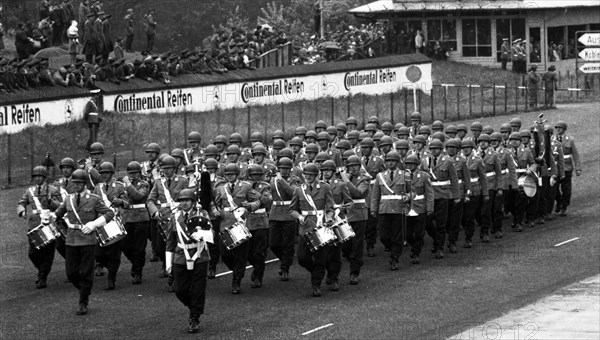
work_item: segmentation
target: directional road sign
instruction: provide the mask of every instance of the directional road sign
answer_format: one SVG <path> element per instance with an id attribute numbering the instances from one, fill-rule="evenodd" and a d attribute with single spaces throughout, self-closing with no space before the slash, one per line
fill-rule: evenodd
<path id="1" fill-rule="evenodd" d="M 579 69 L 584 73 L 600 73 L 600 63 L 586 63 L 579 67 Z"/>
<path id="2" fill-rule="evenodd" d="M 587 46 L 600 46 L 600 32 L 596 33 L 585 33 L 577 40 L 580 42 L 584 45 Z"/>
<path id="3" fill-rule="evenodd" d="M 579 57 L 585 60 L 585 61 L 596 62 L 600 62 L 600 48 L 585 48 L 579 53 Z"/>

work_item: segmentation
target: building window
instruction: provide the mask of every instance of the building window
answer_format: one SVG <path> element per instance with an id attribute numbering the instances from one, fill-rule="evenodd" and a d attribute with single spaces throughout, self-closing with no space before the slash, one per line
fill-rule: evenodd
<path id="1" fill-rule="evenodd" d="M 500 62 L 501 60 L 501 47 L 503 39 L 506 38 L 508 39 L 511 46 L 513 41 L 519 38 L 524 40 L 526 38 L 525 31 L 525 19 L 519 18 L 497 18 L 496 21 L 496 37 L 497 61 Z M 532 46 L 539 45 L 539 33 L 537 37 L 530 37 L 531 42 Z"/>
<path id="2" fill-rule="evenodd" d="M 427 20 L 427 38 L 430 45 L 436 44 L 434 43 L 439 40 L 441 44 L 445 46 L 448 51 L 456 51 L 457 47 L 456 32 L 456 20 L 454 19 L 446 20 L 448 19 L 438 19 L 434 20 Z"/>
<path id="3" fill-rule="evenodd" d="M 489 57 L 492 55 L 491 36 L 491 19 L 462 19 L 462 51 L 464 57 Z"/>

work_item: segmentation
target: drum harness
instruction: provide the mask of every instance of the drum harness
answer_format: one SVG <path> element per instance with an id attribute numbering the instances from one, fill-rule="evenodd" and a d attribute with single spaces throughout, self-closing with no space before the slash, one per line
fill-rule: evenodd
<path id="1" fill-rule="evenodd" d="M 181 211 L 177 211 L 175 215 L 175 223 L 177 231 L 178 237 L 178 241 L 177 246 L 183 250 L 188 266 L 187 265 L 188 270 L 192 270 L 194 265 L 195 260 L 200 256 L 201 252 L 208 249 L 205 241 L 203 240 L 198 241 L 194 244 L 190 244 L 186 243 L 191 239 L 184 231 L 180 223 L 179 222 L 179 218 L 181 214 Z M 190 257 L 189 250 L 194 248 L 198 249 L 193 256 Z"/>
<path id="2" fill-rule="evenodd" d="M 313 210 L 311 211 L 302 211 L 302 215 L 306 216 L 313 215 L 317 217 L 317 221 L 316 226 L 318 227 L 323 225 L 324 211 L 322 210 L 318 210 L 311 196 L 306 193 L 306 185 L 303 184 L 301 188 L 303 194 L 306 200 L 309 204 Z"/>

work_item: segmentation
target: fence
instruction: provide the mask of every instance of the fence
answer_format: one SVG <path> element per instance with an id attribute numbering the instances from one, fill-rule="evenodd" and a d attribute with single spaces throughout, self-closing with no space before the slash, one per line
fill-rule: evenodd
<path id="1" fill-rule="evenodd" d="M 284 103 L 280 105 L 256 106 L 241 109 L 196 113 L 133 115 L 106 114 L 99 131 L 99 140 L 106 148 L 105 160 L 113 162 L 118 171 L 123 171 L 130 160 L 145 160 L 144 146 L 150 142 L 157 142 L 167 154 L 174 148 L 186 148 L 186 136 L 192 130 L 198 131 L 204 136 L 203 145 L 209 144 L 214 137 L 220 134 L 228 136 L 234 132 L 240 132 L 246 141 L 253 131 L 261 131 L 269 142 L 272 131 L 282 129 L 288 139 L 292 137 L 294 129 L 299 126 L 311 128 L 316 120 L 324 120 L 332 125 L 345 120 L 350 115 L 365 123 L 370 115 L 378 115 L 381 121 L 409 124 L 409 116 L 414 110 L 413 92 L 409 89 L 390 94 L 373 96 L 359 95 L 340 98 L 326 98 L 311 102 L 305 101 Z M 82 120 L 59 126 L 33 127 L 15 135 L 0 134 L 0 187 L 16 186 L 29 183 L 32 168 L 43 162 L 48 152 L 57 166 L 63 157 L 82 158 L 87 157 L 85 146 L 88 136 L 87 126 Z M 445 122 L 480 117 L 486 117 L 529 111 L 531 94 L 527 88 L 515 84 L 461 85 L 450 84 L 434 85 L 430 96 L 417 91 L 416 100 L 417 110 L 422 113 L 424 124 L 440 119 Z M 598 89 L 590 95 L 591 91 L 560 89 L 556 93 L 557 103 L 589 98 L 598 98 Z M 544 104 L 544 93 L 541 87 L 537 93 L 538 103 Z M 51 174 L 59 170 L 51 166 Z"/>
<path id="2" fill-rule="evenodd" d="M 278 45 L 277 48 L 271 50 L 264 53 L 258 57 L 254 62 L 254 66 L 257 68 L 278 67 L 291 65 L 293 50 L 291 42 L 282 45 Z"/>

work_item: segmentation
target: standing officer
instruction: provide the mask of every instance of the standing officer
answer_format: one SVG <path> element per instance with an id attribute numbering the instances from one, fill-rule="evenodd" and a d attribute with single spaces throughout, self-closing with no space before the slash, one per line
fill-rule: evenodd
<path id="1" fill-rule="evenodd" d="M 559 121 L 555 125 L 557 133 L 556 139 L 562 144 L 565 163 L 565 176 L 564 180 L 560 180 L 559 189 L 557 196 L 557 204 L 556 211 L 560 212 L 560 216 L 566 216 L 566 210 L 570 203 L 572 187 L 572 175 L 574 170 L 578 177 L 582 174 L 581 162 L 574 138 L 570 135 L 566 135 L 567 127 L 567 123 L 563 121 Z"/>
<path id="2" fill-rule="evenodd" d="M 402 251 L 405 235 L 405 224 L 406 204 L 410 198 L 410 176 L 404 171 L 397 168 L 400 161 L 400 156 L 396 151 L 391 151 L 386 156 L 386 161 L 387 171 L 377 174 L 372 190 L 370 205 L 370 212 L 373 217 L 378 219 L 378 225 L 380 232 L 380 238 L 385 247 L 391 251 L 390 256 L 390 270 L 397 270 L 400 256 Z"/>
<path id="3" fill-rule="evenodd" d="M 74 171 L 72 178 L 75 188 L 75 193 L 71 194 L 64 200 L 56 211 L 57 220 L 64 217 L 68 227 L 66 238 L 66 257 L 65 262 L 67 275 L 71 282 L 79 291 L 79 306 L 76 315 L 87 315 L 87 308 L 93 284 L 94 272 L 94 254 L 97 241 L 94 232 L 96 228 L 105 225 L 113 219 L 115 213 L 105 205 L 100 197 L 91 193 L 86 189 L 87 175 L 85 171 L 79 169 Z"/>
<path id="4" fill-rule="evenodd" d="M 20 217 L 28 221 L 28 232 L 37 227 L 41 224 L 43 218 L 50 218 L 49 212 L 54 211 L 61 205 L 61 198 L 59 190 L 46 182 L 47 174 L 46 168 L 42 166 L 37 166 L 33 169 L 32 178 L 35 186 L 29 187 L 18 203 L 17 208 L 17 212 Z M 29 240 L 29 249 L 28 254 L 29 258 L 38 270 L 36 284 L 36 288 L 41 289 L 47 287 L 47 277 L 51 270 L 54 257 L 55 242 L 53 241 L 37 250 L 31 240 Z M 31 214 L 28 215 L 26 206 L 32 204 Z"/>
<path id="5" fill-rule="evenodd" d="M 202 159 L 204 155 L 204 151 L 200 148 L 200 144 L 202 140 L 200 132 L 193 131 L 188 134 L 188 143 L 190 147 L 184 150 L 184 153 L 186 165 L 198 163 L 202 166 Z"/>
<path id="6" fill-rule="evenodd" d="M 204 312 L 205 299 L 206 295 L 207 275 L 209 257 L 207 242 L 202 235 L 202 231 L 212 233 L 208 213 L 204 210 L 198 208 L 196 204 L 196 197 L 192 189 L 183 189 L 178 195 L 179 209 L 170 219 L 170 226 L 166 243 L 166 269 L 174 278 L 173 286 L 177 297 L 189 310 L 189 325 L 187 329 L 188 333 L 199 333 L 199 318 Z"/>
<path id="7" fill-rule="evenodd" d="M 112 163 L 108 162 L 103 162 L 99 167 L 99 171 L 102 177 L 102 182 L 96 185 L 94 190 L 94 194 L 102 198 L 105 205 L 115 212 L 116 217 L 120 214 L 119 208 L 128 208 L 128 202 L 123 182 L 117 182 L 113 177 L 115 169 Z M 108 280 L 106 290 L 115 290 L 116 275 L 120 266 L 121 258 L 121 240 L 110 245 L 102 246 L 98 244 L 95 252 L 96 266 L 96 276 L 104 276 L 103 267 L 108 268 Z"/>
<path id="8" fill-rule="evenodd" d="M 314 164 L 308 164 L 303 168 L 303 173 L 306 183 L 295 189 L 289 209 L 290 215 L 299 221 L 299 233 L 302 237 L 316 228 L 332 221 L 334 204 L 330 186 L 326 183 L 318 181 L 319 171 L 318 167 Z M 303 238 L 298 241 L 297 253 L 299 265 L 303 267 L 311 273 L 312 295 L 319 298 L 322 295 L 320 287 L 325 274 L 327 257 L 327 248 L 323 247 L 312 252 L 310 250 L 306 240 Z"/>
<path id="9" fill-rule="evenodd" d="M 554 128 L 550 125 L 547 124 L 544 129 L 549 131 L 551 136 L 551 148 L 553 157 L 556 164 L 558 179 L 558 181 L 550 183 L 551 187 L 546 198 L 546 220 L 553 220 L 552 211 L 554 208 L 554 206 L 559 187 L 558 183 L 565 178 L 565 167 L 564 154 L 563 150 L 562 145 L 557 139 L 554 133 Z"/>
<path id="10" fill-rule="evenodd" d="M 147 243 L 149 228 L 149 218 L 145 203 L 148 197 L 150 190 L 149 184 L 141 178 L 141 172 L 142 168 L 140 163 L 133 161 L 127 165 L 128 176 L 123 177 L 123 181 L 127 198 L 127 209 L 123 209 L 123 220 L 127 234 L 125 238 L 122 242 L 122 252 L 132 264 L 131 268 L 132 284 L 142 284 L 143 268 L 145 264 L 145 251 Z"/>
<path id="11" fill-rule="evenodd" d="M 89 136 L 88 141 L 86 145 L 86 149 L 90 151 L 90 146 L 97 141 L 98 133 L 100 124 L 102 120 L 99 114 L 98 104 L 99 100 L 99 90 L 92 90 L 92 98 L 89 99 L 84 108 L 84 118 L 88 125 L 89 132 Z"/>
<path id="12" fill-rule="evenodd" d="M 125 50 L 130 53 L 133 52 L 132 43 L 133 45 L 134 33 L 134 12 L 132 8 L 128 8 L 130 9 L 127 9 L 127 14 L 124 19 L 125 20 L 126 30 L 126 39 Z"/>
<path id="13" fill-rule="evenodd" d="M 522 140 L 520 132 L 512 132 L 509 138 L 510 144 L 510 148 L 509 150 L 515 163 L 515 172 L 517 177 L 524 176 L 532 176 L 536 166 L 533 155 L 530 149 L 522 145 Z M 521 232 L 527 206 L 528 202 L 528 198 L 525 194 L 523 188 L 516 186 L 510 192 L 510 200 L 509 210 L 513 216 L 513 221 L 512 226 L 516 232 Z"/>
<path id="14" fill-rule="evenodd" d="M 226 229 L 239 222 L 233 212 L 239 208 L 246 208 L 247 211 L 254 211 L 258 209 L 261 203 L 259 200 L 259 194 L 252 189 L 252 185 L 246 181 L 239 180 L 240 170 L 236 164 L 228 164 L 225 168 L 224 175 L 227 182 L 216 189 L 215 204 L 219 211 L 222 218 L 220 228 L 221 234 Z M 233 273 L 232 282 L 232 294 L 240 294 L 240 287 L 241 281 L 245 274 L 245 268 L 249 250 L 249 242 L 244 242 L 229 251 L 222 242 L 220 252 L 223 261 Z"/>
<path id="15" fill-rule="evenodd" d="M 444 259 L 443 248 L 445 243 L 448 218 L 449 201 L 453 200 L 454 204 L 460 204 L 460 198 L 457 174 L 456 169 L 448 156 L 442 155 L 443 143 L 439 140 L 432 140 L 429 146 L 429 150 L 431 153 L 431 166 L 429 173 L 431 177 L 434 194 L 434 213 L 432 217 L 428 219 L 426 226 L 427 232 L 434 241 L 432 251 L 435 255 L 435 259 Z"/>
<path id="16" fill-rule="evenodd" d="M 553 64 L 548 69 L 542 76 L 541 81 L 543 82 L 544 86 L 545 101 L 544 108 L 556 108 L 555 103 L 555 90 L 557 90 L 558 77 L 556 73 L 555 74 L 556 68 Z"/>
<path id="17" fill-rule="evenodd" d="M 491 233 L 495 234 L 496 239 L 501 237 L 503 215 L 502 210 L 503 196 L 503 192 L 502 188 L 503 184 L 501 165 L 498 154 L 489 147 L 490 141 L 490 136 L 486 134 L 482 134 L 479 138 L 479 147 L 486 175 L 489 194 L 489 201 L 482 204 L 480 216 L 481 233 L 480 237 L 484 243 L 489 243 L 490 226 L 491 228 Z"/>
<path id="18" fill-rule="evenodd" d="M 366 224 L 368 217 L 368 207 L 370 203 L 366 201 L 369 195 L 370 183 L 370 179 L 369 175 L 361 174 L 361 168 L 362 164 L 360 158 L 354 154 L 348 157 L 346 165 L 347 171 L 341 171 L 340 174 L 341 179 L 346 185 L 353 203 L 353 207 L 347 211 L 347 219 L 355 234 L 354 238 L 350 240 L 343 245 L 343 252 L 345 257 L 349 259 L 350 263 L 350 285 L 358 285 L 358 279 L 363 262 L 363 254 Z"/>
<path id="19" fill-rule="evenodd" d="M 464 248 L 472 248 L 472 238 L 475 232 L 476 217 L 483 208 L 485 202 L 489 201 L 489 191 L 488 191 L 486 175 L 482 159 L 473 152 L 475 145 L 474 141 L 469 138 L 462 140 L 461 144 L 462 152 L 467 162 L 467 166 L 470 174 L 471 194 L 469 201 L 465 203 L 464 213 L 462 219 L 462 223 L 465 234 L 465 239 Z"/>
<path id="20" fill-rule="evenodd" d="M 75 192 L 75 188 L 74 183 L 71 178 L 72 174 L 77 168 L 75 161 L 71 158 L 68 157 L 61 160 L 59 167 L 62 173 L 62 177 L 61 177 L 54 182 L 53 186 L 57 188 L 61 195 L 61 201 L 66 199 L 68 195 Z M 55 241 L 56 249 L 63 258 L 65 258 L 65 241 L 62 236 Z M 61 221 L 57 221 L 58 228 L 61 228 L 63 235 L 66 234 L 67 228 L 66 224 Z"/>
<path id="21" fill-rule="evenodd" d="M 371 183 L 370 193 L 373 193 L 373 188 L 377 174 L 385 170 L 385 160 L 379 156 L 373 154 L 373 150 L 375 145 L 373 140 L 371 138 L 367 137 L 360 142 L 360 147 L 361 161 L 363 170 L 367 172 L 372 179 L 370 185 Z M 377 238 L 377 229 L 378 227 L 377 214 L 372 214 L 370 212 L 367 222 L 365 234 L 365 238 L 367 250 L 367 256 L 371 257 L 375 256 L 374 252 L 374 248 Z M 366 198 L 368 202 L 372 201 L 370 196 Z M 368 207 L 372 207 L 370 203 Z"/>
<path id="22" fill-rule="evenodd" d="M 171 212 L 175 207 L 175 203 L 180 192 L 184 189 L 188 188 L 188 178 L 175 174 L 176 160 L 172 157 L 167 155 L 163 158 L 161 166 L 164 176 L 156 179 L 148 197 L 147 203 L 147 207 L 150 217 L 156 221 L 157 225 L 157 229 L 160 228 L 164 231 L 169 222 Z M 169 277 L 169 289 L 171 289 L 172 279 L 165 269 L 165 236 L 157 234 L 155 238 L 156 244 L 156 253 L 163 264 L 163 270 L 159 276 L 162 278 Z"/>
<path id="23" fill-rule="evenodd" d="M 510 59 L 511 55 L 511 50 L 510 45 L 508 41 L 508 38 L 503 38 L 503 42 L 501 46 L 501 60 L 502 70 L 506 70 L 506 68 L 507 64 Z"/>
<path id="24" fill-rule="evenodd" d="M 519 44 L 521 40 L 520 38 L 515 40 L 512 43 L 511 52 L 512 68 L 512 72 L 516 73 L 520 73 L 520 58 L 519 60 L 520 49 Z"/>
<path id="25" fill-rule="evenodd" d="M 411 264 L 420 264 L 420 255 L 423 247 L 426 223 L 427 216 L 432 216 L 434 211 L 434 194 L 429 175 L 419 169 L 419 158 L 415 155 L 408 155 L 405 161 L 406 169 L 410 172 L 411 188 L 410 196 L 411 198 L 406 219 L 407 227 L 407 241 L 411 248 Z"/>
<path id="26" fill-rule="evenodd" d="M 247 219 L 247 226 L 253 236 L 249 239 L 248 261 L 253 267 L 251 278 L 252 283 L 251 288 L 261 288 L 265 269 L 265 261 L 267 254 L 269 243 L 269 233 L 268 210 L 271 206 L 273 201 L 270 185 L 263 181 L 264 176 L 263 169 L 259 164 L 250 164 L 248 171 L 250 180 L 250 184 L 255 194 L 258 193 L 257 201 L 258 205 L 246 202 L 241 205 L 249 211 Z"/>
<path id="27" fill-rule="evenodd" d="M 517 182 L 517 178 L 515 170 L 515 163 L 509 150 L 502 146 L 503 138 L 502 134 L 498 132 L 494 132 L 490 136 L 491 145 L 493 150 L 498 156 L 501 168 L 501 174 L 500 179 L 498 182 L 499 189 L 501 189 L 503 193 L 503 197 L 497 204 L 495 201 L 496 209 L 503 209 L 506 205 L 506 197 L 510 188 L 518 186 Z M 500 216 L 501 211 L 493 211 L 493 221 L 496 226 L 502 224 Z M 502 230 L 495 230 L 495 238 L 502 238 Z M 502 220 L 506 212 L 506 211 L 502 213 Z"/>
<path id="28" fill-rule="evenodd" d="M 291 201 L 295 188 L 301 185 L 301 179 L 291 174 L 293 163 L 290 158 L 284 157 L 278 160 L 278 170 L 275 176 L 270 179 L 271 194 L 273 199 L 272 205 L 269 217 L 269 243 L 271 251 L 280 259 L 280 269 L 279 274 L 282 281 L 289 281 L 289 269 L 293 263 L 294 253 L 294 247 L 297 225 L 297 221 L 288 212 Z"/>
<path id="29" fill-rule="evenodd" d="M 208 245 L 210 256 L 208 275 L 207 274 L 208 279 L 214 279 L 216 276 L 216 267 L 220 259 L 220 254 L 221 234 L 220 232 L 221 216 L 220 212 L 215 208 L 214 204 L 216 196 L 217 188 L 226 183 L 227 181 L 216 173 L 220 164 L 214 159 L 207 159 L 204 163 L 206 170 L 210 175 L 211 189 L 211 206 L 209 212 L 209 216 L 214 232 L 214 242 Z M 231 145 L 227 148 L 233 147 L 240 148 L 236 145 Z M 230 160 L 233 158 L 227 158 Z"/>
<path id="30" fill-rule="evenodd" d="M 145 181 L 149 184 L 149 190 L 151 190 L 154 185 L 155 181 L 160 179 L 160 172 L 158 158 L 160 154 L 161 150 L 160 146 L 156 143 L 149 143 L 146 147 L 145 152 L 147 155 L 148 159 L 142 163 L 141 179 Z M 159 237 L 157 229 L 157 221 L 154 219 L 149 219 L 148 226 L 148 234 L 151 245 L 152 253 L 149 261 L 154 262 L 158 261 L 157 244 L 157 237 Z"/>
<path id="31" fill-rule="evenodd" d="M 456 253 L 457 251 L 456 243 L 458 240 L 464 207 L 465 202 L 469 203 L 471 191 L 470 175 L 466 159 L 459 151 L 461 147 L 461 141 L 457 138 L 449 140 L 446 144 L 446 148 L 449 158 L 452 162 L 457 172 L 458 184 L 458 189 L 460 201 L 457 203 L 453 200 L 449 202 L 449 211 L 447 227 L 448 239 L 448 250 L 452 253 Z"/>

